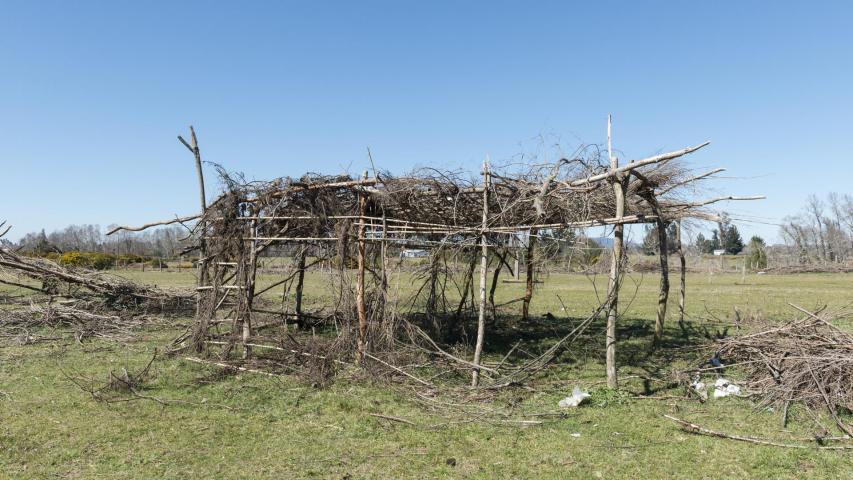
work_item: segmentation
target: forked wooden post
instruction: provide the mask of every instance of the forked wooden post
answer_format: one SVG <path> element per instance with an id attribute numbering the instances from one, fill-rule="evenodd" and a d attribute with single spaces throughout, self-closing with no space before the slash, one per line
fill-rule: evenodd
<path id="1" fill-rule="evenodd" d="M 484 342 L 485 328 L 486 292 L 486 281 L 488 265 L 488 249 L 487 236 L 486 232 L 488 227 L 488 207 L 490 180 L 489 162 L 487 157 L 483 164 L 483 207 L 481 241 L 481 255 L 480 278 L 479 288 L 480 290 L 478 322 L 477 335 L 473 362 L 475 366 L 479 366 Z M 480 378 L 480 372 L 479 368 L 475 367 L 472 374 L 472 387 L 478 387 Z"/>
<path id="2" fill-rule="evenodd" d="M 201 205 L 201 218 L 199 221 L 199 229 L 201 232 L 201 237 L 199 241 L 199 261 L 201 264 L 201 270 L 199 273 L 198 286 L 203 286 L 208 284 L 207 257 L 207 240 L 205 237 L 205 228 L 204 213 L 207 209 L 207 202 L 204 190 L 204 171 L 201 164 L 201 151 L 198 147 L 198 139 L 195 133 L 195 129 L 190 124 L 190 139 L 193 143 L 188 143 L 182 136 L 178 135 L 178 139 L 193 155 L 195 162 L 196 175 L 198 176 L 198 186 L 199 198 Z"/>
<path id="3" fill-rule="evenodd" d="M 192 125 L 190 125 L 191 143 L 188 143 L 182 136 L 178 136 L 179 141 L 193 154 L 196 168 L 199 187 L 200 201 L 200 218 L 198 228 L 200 232 L 199 247 L 199 273 L 197 281 L 197 287 L 207 286 L 209 282 L 209 260 L 207 254 L 206 223 L 204 219 L 204 215 L 206 211 L 206 200 L 205 185 L 201 157 L 196 134 Z M 200 312 L 200 299 L 203 294 L 199 290 L 196 311 L 196 317 Z"/>
<path id="4" fill-rule="evenodd" d="M 365 230 L 365 221 L 367 198 L 365 193 L 359 190 L 359 204 L 360 218 L 358 226 L 357 253 L 356 305 L 359 325 L 357 346 L 358 350 L 358 363 L 362 362 L 367 349 L 367 318 L 365 300 L 365 257 L 366 253 Z M 362 176 L 366 181 L 368 174 L 366 170 Z"/>
<path id="5" fill-rule="evenodd" d="M 623 243 L 624 227 L 620 222 L 614 226 L 614 239 L 608 291 L 609 303 L 607 313 L 606 340 L 606 367 L 607 385 L 611 388 L 618 388 L 616 361 L 616 326 L 618 311 L 618 295 L 620 284 L 619 280 L 623 253 Z M 612 128 L 611 117 L 608 116 L 608 151 L 610 170 L 615 173 L 610 179 L 614 192 L 615 199 L 616 219 L 621 220 L 624 215 L 625 198 L 625 183 L 622 175 L 615 172 L 618 168 L 618 159 L 612 154 Z"/>

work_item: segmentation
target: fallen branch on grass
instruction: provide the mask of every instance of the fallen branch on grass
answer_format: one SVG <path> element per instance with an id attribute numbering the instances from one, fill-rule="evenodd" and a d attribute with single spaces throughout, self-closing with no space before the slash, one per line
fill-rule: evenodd
<path id="1" fill-rule="evenodd" d="M 722 438 L 739 441 L 761 445 L 774 446 L 783 448 L 800 449 L 846 450 L 853 450 L 853 446 L 839 445 L 835 446 L 813 445 L 794 444 L 784 443 L 753 437 L 726 433 L 709 429 L 694 423 L 690 422 L 668 415 L 664 415 L 664 417 L 680 425 L 689 432 L 714 437 Z M 820 439 L 815 439 L 815 441 L 820 441 Z"/>

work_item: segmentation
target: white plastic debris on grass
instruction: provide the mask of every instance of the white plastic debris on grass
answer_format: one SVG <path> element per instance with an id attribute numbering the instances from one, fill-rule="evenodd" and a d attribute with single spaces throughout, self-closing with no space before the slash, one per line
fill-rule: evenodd
<path id="1" fill-rule="evenodd" d="M 721 398 L 726 397 L 732 395 L 739 395 L 741 391 L 740 387 L 732 383 L 728 380 L 724 378 L 718 378 L 715 383 L 714 398 Z"/>
<path id="2" fill-rule="evenodd" d="M 699 396 L 703 401 L 707 400 L 708 396 L 705 384 L 698 379 L 696 379 L 689 385 Z"/>
<path id="3" fill-rule="evenodd" d="M 582 403 L 588 398 L 591 397 L 589 393 L 583 390 L 578 386 L 574 386 L 571 396 L 565 397 L 564 399 L 560 400 L 558 404 L 560 408 L 570 408 L 579 406 Z"/>

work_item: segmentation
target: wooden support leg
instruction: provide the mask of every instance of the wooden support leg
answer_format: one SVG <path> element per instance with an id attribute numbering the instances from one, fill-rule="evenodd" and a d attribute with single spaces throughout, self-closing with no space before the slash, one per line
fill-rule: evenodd
<path id="1" fill-rule="evenodd" d="M 362 362 L 367 349 L 367 317 L 365 301 L 365 251 L 366 247 L 365 236 L 365 223 L 364 219 L 366 207 L 366 197 L 362 192 L 359 196 L 360 211 L 362 218 L 359 220 L 357 246 L 357 267 L 356 290 L 356 304 L 358 319 L 358 339 L 357 343 L 358 353 L 358 363 Z M 366 171 L 363 178 L 367 179 L 367 173 Z"/>
<path id="2" fill-rule="evenodd" d="M 616 363 L 616 327 L 618 312 L 618 300 L 623 252 L 624 226 L 618 223 L 614 228 L 614 238 L 608 292 L 609 305 L 607 315 L 606 338 L 606 368 L 607 384 L 609 388 L 618 388 L 618 383 Z M 615 172 L 611 181 L 615 199 L 616 220 L 621 220 L 624 215 L 626 182 L 624 178 L 614 171 L 618 168 L 618 159 L 612 155 L 611 140 L 611 126 L 610 119 L 608 119 L 608 149 L 611 171 Z"/>
<path id="3" fill-rule="evenodd" d="M 522 307 L 522 320 L 525 321 L 529 319 L 529 308 L 533 294 L 535 278 L 535 247 L 538 230 L 536 229 L 531 229 L 528 236 L 528 243 L 526 251 L 526 287 Z"/>
<path id="4" fill-rule="evenodd" d="M 477 336 L 473 362 L 476 366 L 480 365 L 481 357 L 484 343 L 485 329 L 486 289 L 486 281 L 488 266 L 488 247 L 486 231 L 488 226 L 488 206 L 490 177 L 489 170 L 489 164 L 487 159 L 483 165 L 484 186 L 483 197 L 483 211 L 482 222 L 481 247 L 480 284 L 479 282 L 480 294 Z M 475 367 L 472 373 L 472 387 L 478 387 L 480 379 L 480 369 Z"/>
<path id="5" fill-rule="evenodd" d="M 654 337 L 654 345 L 659 346 L 662 341 L 669 291 L 668 245 L 667 230 L 667 224 L 659 217 L 657 223 L 661 274 L 657 312 Z"/>
<path id="6" fill-rule="evenodd" d="M 679 325 L 683 331 L 684 329 L 685 306 L 686 286 L 686 261 L 683 248 L 682 241 L 681 221 L 680 220 L 676 222 L 676 247 L 678 252 L 680 264 L 680 284 L 679 307 Z"/>

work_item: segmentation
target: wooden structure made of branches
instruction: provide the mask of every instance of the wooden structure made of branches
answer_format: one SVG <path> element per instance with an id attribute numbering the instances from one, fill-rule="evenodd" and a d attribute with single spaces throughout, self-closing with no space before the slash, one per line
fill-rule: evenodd
<path id="1" fill-rule="evenodd" d="M 238 348 L 243 358 L 251 357 L 253 347 L 264 347 L 256 342 L 260 314 L 273 314 L 274 321 L 304 325 L 327 321 L 335 324 L 336 342 L 351 351 L 359 364 L 379 345 L 393 345 L 399 334 L 398 300 L 389 306 L 389 258 L 393 249 L 414 248 L 431 252 L 424 283 L 415 295 L 424 298 L 425 319 L 433 322 L 432 337 L 418 328 L 418 338 L 472 371 L 472 385 L 479 386 L 481 373 L 489 370 L 482 362 L 488 312 L 486 286 L 491 252 L 498 253 L 498 269 L 504 264 L 508 247 L 523 245 L 531 256 L 536 239 L 558 230 L 612 225 L 615 233 L 607 297 L 589 320 L 600 314 L 607 314 L 606 353 L 608 384 L 616 386 L 615 350 L 620 281 L 625 263 L 623 228 L 626 224 L 653 223 L 663 237 L 667 224 L 689 218 L 718 221 L 704 206 L 723 200 L 755 199 L 760 197 L 727 197 L 693 200 L 691 186 L 723 169 L 695 175 L 679 159 L 704 147 L 707 143 L 621 164 L 609 149 L 609 124 L 607 158 L 598 150 L 582 150 L 557 162 L 496 168 L 485 161 L 479 176 L 424 168 L 401 177 L 376 171 L 357 177 L 307 174 L 300 178 L 281 178 L 267 182 L 245 182 L 221 172 L 225 191 L 209 205 L 205 203 L 200 154 L 194 130 L 190 142 L 180 139 L 195 156 L 201 189 L 201 214 L 136 227 L 118 227 L 132 231 L 168 223 L 196 221 L 193 231 L 199 253 L 197 310 L 193 328 L 177 340 L 181 346 L 203 352 L 215 345 L 225 360 Z M 457 320 L 468 298 L 478 321 L 472 359 L 450 355 L 440 348 L 440 332 L 453 329 L 436 311 L 450 312 L 449 318 Z M 306 269 L 325 264 L 335 291 L 333 311 L 322 314 L 304 311 L 302 301 Z M 444 300 L 440 253 L 452 250 L 464 253 L 469 265 L 460 285 L 462 303 L 455 309 Z M 257 279 L 259 258 L 275 249 L 287 250 L 295 262 L 271 286 L 258 287 Z M 661 337 L 669 287 L 665 239 L 660 257 L 662 273 L 656 339 Z M 260 295 L 283 284 L 288 307 L 272 311 L 256 304 Z M 523 312 L 526 317 L 532 291 L 532 271 L 528 267 Z M 474 299 L 473 275 L 479 262 L 479 297 Z M 528 363 L 528 372 L 540 367 L 554 356 Z M 519 381 L 517 375 L 491 381 L 494 385 Z M 497 278 L 495 273 L 491 288 L 492 305 Z"/>

